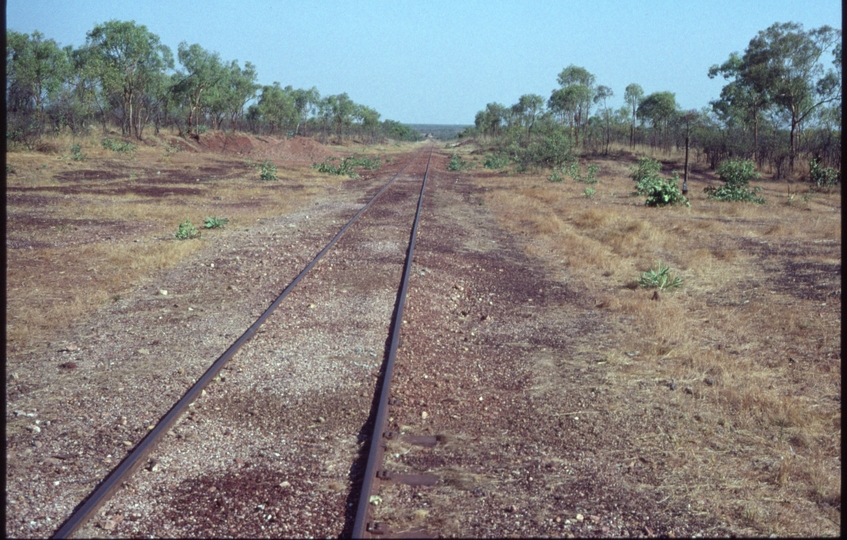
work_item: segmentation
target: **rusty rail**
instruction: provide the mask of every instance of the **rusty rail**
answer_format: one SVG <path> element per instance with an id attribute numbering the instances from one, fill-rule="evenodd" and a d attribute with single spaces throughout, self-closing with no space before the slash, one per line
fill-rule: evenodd
<path id="1" fill-rule="evenodd" d="M 370 498 L 377 478 L 388 480 L 392 479 L 420 485 L 427 485 L 433 477 L 419 478 L 400 478 L 382 469 L 385 446 L 384 439 L 392 438 L 395 434 L 389 431 L 387 424 L 390 388 L 397 351 L 399 347 L 402 318 L 413 258 L 417 231 L 420 219 L 424 193 L 428 179 L 432 153 L 432 148 L 422 185 L 404 267 L 401 287 L 393 320 L 391 326 L 391 339 L 389 351 L 385 364 L 384 373 L 373 431 L 371 438 L 369 452 L 352 532 L 352 538 L 362 538 L 366 536 L 383 534 L 387 531 L 377 523 L 370 521 Z M 426 441 L 418 441 L 417 444 L 431 445 L 427 437 Z"/>
<path id="2" fill-rule="evenodd" d="M 394 183 L 404 171 L 424 153 L 422 149 L 384 186 L 368 201 L 282 292 L 260 317 L 226 350 L 182 397 L 159 421 L 125 458 L 121 461 L 77 508 L 66 521 L 57 529 L 51 538 L 67 538 L 88 521 L 111 497 L 122 484 L 127 481 L 155 448 L 165 434 L 177 421 L 183 413 L 235 353 L 255 334 L 258 329 L 299 282 L 365 211 Z M 433 153 L 430 148 L 430 160 Z M 414 242 L 414 230 L 412 236 Z"/>

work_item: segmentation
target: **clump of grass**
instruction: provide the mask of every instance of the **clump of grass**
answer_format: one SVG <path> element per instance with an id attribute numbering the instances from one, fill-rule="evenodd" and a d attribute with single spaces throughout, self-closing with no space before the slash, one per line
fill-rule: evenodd
<path id="1" fill-rule="evenodd" d="M 188 218 L 184 222 L 180 223 L 177 233 L 174 234 L 175 238 L 182 240 L 190 239 L 195 238 L 200 238 L 201 234 Z"/>
<path id="2" fill-rule="evenodd" d="M 683 280 L 679 277 L 673 277 L 669 271 L 669 267 L 664 266 L 660 262 L 657 270 L 651 270 L 642 273 L 638 281 L 639 286 L 647 288 L 656 288 L 663 290 L 675 289 L 681 287 Z"/>

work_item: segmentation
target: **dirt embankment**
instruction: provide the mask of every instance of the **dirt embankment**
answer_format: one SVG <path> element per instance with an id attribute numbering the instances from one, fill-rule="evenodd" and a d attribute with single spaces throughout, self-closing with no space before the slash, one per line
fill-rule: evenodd
<path id="1" fill-rule="evenodd" d="M 264 136 L 260 137 L 243 133 L 229 133 L 216 131 L 202 134 L 198 136 L 185 139 L 172 138 L 171 144 L 196 152 L 208 152 L 248 156 L 257 159 L 283 160 L 311 162 L 319 161 L 338 155 L 311 138 L 301 137 L 295 137 L 291 139 L 279 139 L 274 137 Z"/>

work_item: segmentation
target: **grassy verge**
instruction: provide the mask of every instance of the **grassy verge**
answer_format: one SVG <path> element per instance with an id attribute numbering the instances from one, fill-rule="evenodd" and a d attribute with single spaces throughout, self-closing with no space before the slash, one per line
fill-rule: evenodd
<path id="1" fill-rule="evenodd" d="M 625 417 L 633 407 L 632 396 L 638 394 L 636 410 L 665 410 L 679 419 L 659 434 L 633 420 L 628 438 L 638 442 L 638 451 L 676 456 L 661 488 L 671 497 L 688 501 L 693 512 L 709 512 L 742 534 L 837 535 L 840 527 L 841 423 L 840 395 L 841 239 L 840 192 L 814 193 L 801 203 L 787 195 L 799 185 L 767 180 L 754 182 L 768 201 L 765 205 L 707 200 L 703 188 L 721 181 L 700 169 L 689 181 L 690 207 L 648 208 L 641 197 L 630 197 L 634 184 L 629 176 L 634 156 L 615 159 L 582 159 L 600 166 L 595 196 L 587 200 L 579 182 L 550 183 L 545 175 L 493 175 L 479 170 L 469 173 L 486 192 L 485 205 L 493 210 L 504 227 L 526 240 L 526 250 L 549 275 L 588 297 L 613 333 L 616 350 L 603 352 L 611 407 Z M 636 284 L 640 275 L 661 261 L 684 281 L 680 289 L 657 294 Z M 668 166 L 682 171 L 680 156 L 658 156 Z M 576 351 L 598 353 L 588 338 Z M 667 392 L 643 392 L 639 390 L 667 386 Z"/>

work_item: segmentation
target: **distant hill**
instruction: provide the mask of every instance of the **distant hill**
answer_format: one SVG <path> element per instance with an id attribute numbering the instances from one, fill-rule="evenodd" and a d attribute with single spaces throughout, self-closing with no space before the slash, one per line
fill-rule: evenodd
<path id="1" fill-rule="evenodd" d="M 459 133 L 471 126 L 467 125 L 445 125 L 423 124 L 405 124 L 425 135 L 429 134 L 441 140 L 449 140 L 456 139 Z"/>

